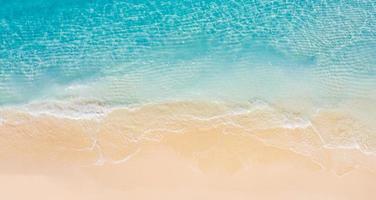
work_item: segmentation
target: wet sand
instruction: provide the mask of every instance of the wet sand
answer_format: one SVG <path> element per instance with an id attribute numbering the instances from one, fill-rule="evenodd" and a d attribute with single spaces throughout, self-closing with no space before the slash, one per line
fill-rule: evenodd
<path id="1" fill-rule="evenodd" d="M 338 114 L 315 115 L 308 124 L 293 116 L 288 117 L 291 123 L 286 124 L 285 115 L 276 110 L 265 107 L 261 109 L 234 109 L 230 106 L 218 104 L 205 104 L 179 103 L 175 104 L 149 105 L 132 109 L 116 109 L 100 120 L 77 120 L 44 115 L 36 116 L 11 110 L 1 112 L 5 122 L 0 127 L 0 195 L 5 199 L 162 199 L 373 199 L 376 195 L 376 156 L 355 148 L 327 148 L 323 143 L 328 139 L 338 139 L 349 133 L 343 130 L 336 132 Z M 332 135 L 324 134 L 328 129 Z"/>

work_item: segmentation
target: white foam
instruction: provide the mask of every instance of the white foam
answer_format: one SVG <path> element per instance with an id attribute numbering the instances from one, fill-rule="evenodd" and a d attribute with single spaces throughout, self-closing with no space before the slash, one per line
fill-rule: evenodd
<path id="1" fill-rule="evenodd" d="M 374 151 L 370 150 L 368 150 L 362 147 L 359 143 L 354 141 L 355 142 L 351 142 L 340 144 L 325 144 L 323 147 L 327 149 L 337 149 L 350 150 L 354 150 L 359 151 L 366 155 L 370 155 L 375 156 L 376 154 Z"/>
<path id="2" fill-rule="evenodd" d="M 5 119 L 0 116 L 0 125 L 3 125 L 5 121 Z"/>
<path id="3" fill-rule="evenodd" d="M 307 120 L 302 118 L 296 117 L 289 117 L 285 116 L 283 120 L 283 122 L 282 127 L 288 129 L 302 129 L 307 128 L 313 125 L 312 124 L 309 120 Z"/>
<path id="4" fill-rule="evenodd" d="M 135 152 L 130 154 L 119 160 L 113 161 L 111 162 L 114 164 L 119 164 L 124 163 L 128 161 L 135 156 L 141 151 L 141 149 L 137 149 Z"/>
<path id="5" fill-rule="evenodd" d="M 100 119 L 107 115 L 112 110 L 100 102 L 84 100 L 76 100 L 74 101 L 56 101 L 36 102 L 30 103 L 16 108 L 22 111 L 26 112 L 34 116 L 38 116 L 45 115 L 52 116 L 60 118 L 76 119 L 87 119 L 91 120 L 96 119 Z"/>

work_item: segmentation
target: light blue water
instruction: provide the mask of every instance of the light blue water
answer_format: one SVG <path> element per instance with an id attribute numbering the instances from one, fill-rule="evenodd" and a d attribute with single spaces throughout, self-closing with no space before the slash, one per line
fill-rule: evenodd
<path id="1" fill-rule="evenodd" d="M 330 99 L 357 98 L 376 99 L 376 2 L 364 0 L 341 1 L 237 0 L 213 0 L 209 1 L 189 0 L 171 0 L 157 1 L 135 0 L 131 1 L 107 0 L 0 0 L 0 104 L 26 103 L 31 101 L 45 99 L 95 99 L 110 103 L 119 104 L 181 98 L 205 98 L 230 100 L 260 98 L 270 99 L 281 98 L 297 98 Z"/>

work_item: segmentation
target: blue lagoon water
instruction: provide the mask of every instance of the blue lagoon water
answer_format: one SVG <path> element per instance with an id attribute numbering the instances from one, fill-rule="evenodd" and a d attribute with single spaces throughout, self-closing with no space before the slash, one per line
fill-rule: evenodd
<path id="1" fill-rule="evenodd" d="M 158 0 L 154 1 L 140 0 L 0 0 L 0 145 L 24 155 L 44 149 L 59 149 L 53 158 L 60 158 L 61 149 L 71 149 L 71 142 L 83 135 L 94 141 L 90 149 L 107 142 L 112 145 L 124 140 L 130 142 L 116 147 L 112 152 L 123 152 L 136 141 L 182 131 L 189 133 L 202 130 L 235 134 L 239 132 L 261 138 L 263 143 L 303 154 L 323 166 L 337 166 L 332 163 L 341 162 L 338 166 L 351 166 L 355 168 L 366 165 L 363 160 L 346 160 L 347 150 L 374 156 L 376 149 L 376 0 L 294 0 Z M 57 138 L 55 144 L 42 148 L 44 137 Z M 102 153 L 97 160 L 116 160 L 111 153 Z M 332 149 L 345 152 L 337 157 L 329 155 Z M 105 139 L 92 139 L 102 134 Z M 66 134 L 75 134 L 68 140 Z M 371 169 L 376 169 L 375 165 L 366 166 Z M 329 163 L 327 157 L 335 160 Z M 120 136 L 118 141 L 111 139 Z"/>
<path id="2" fill-rule="evenodd" d="M 93 99 L 111 104 L 124 104 L 168 100 L 200 98 L 219 100 L 246 100 L 256 98 L 271 100 L 276 99 L 295 99 L 301 97 L 323 101 L 339 101 L 348 98 L 376 99 L 376 6 L 374 1 L 267 1 L 260 0 L 248 1 L 198 1 L 194 0 L 169 1 L 63 0 L 20 0 L 8 1 L 2 0 L 0 11 L 0 103 L 4 105 L 50 99 Z"/>

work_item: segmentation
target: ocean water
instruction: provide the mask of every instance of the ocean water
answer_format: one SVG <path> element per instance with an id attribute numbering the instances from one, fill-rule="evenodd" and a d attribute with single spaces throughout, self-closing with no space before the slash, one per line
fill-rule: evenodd
<path id="1" fill-rule="evenodd" d="M 347 98 L 375 98 L 376 72 L 375 64 L 376 32 L 375 5 L 373 1 L 186 1 L 142 1 L 84 0 L 76 1 L 38 0 L 28 1 L 17 0 L 13 1 L 1 1 L 0 16 L 0 104 L 25 103 L 42 99 L 65 99 L 77 98 L 94 99 L 115 104 L 127 104 L 169 99 L 206 98 L 230 100 L 236 98 L 244 100 L 254 98 L 287 98 L 301 96 L 312 98 L 342 99 Z"/>
<path id="2" fill-rule="evenodd" d="M 98 120 L 109 119 L 108 115 L 123 109 L 137 111 L 151 105 L 157 107 L 138 118 L 124 113 L 124 119 L 116 121 L 107 129 L 138 139 L 146 133 L 168 130 L 178 131 L 183 120 L 191 119 L 194 124 L 226 126 L 226 132 L 241 126 L 248 134 L 259 134 L 267 130 L 280 130 L 277 135 L 298 129 L 302 130 L 298 138 L 285 135 L 284 139 L 291 139 L 291 143 L 272 140 L 264 140 L 272 144 L 295 149 L 302 154 L 310 154 L 319 148 L 344 148 L 357 149 L 366 154 L 376 153 L 376 2 L 371 0 L 332 1 L 322 0 L 273 0 L 269 1 L 261 0 L 159 0 L 155 1 L 137 0 L 0 0 L 0 132 L 18 132 L 38 126 L 40 116 L 49 116 L 72 120 Z M 48 129 L 59 133 L 65 131 L 54 122 Z M 152 116 L 161 117 L 166 123 L 158 121 L 147 123 Z M 12 112 L 28 113 L 29 117 L 16 115 Z M 313 132 L 319 135 L 320 143 L 313 139 Z M 36 134 L 46 131 L 40 128 Z M 30 116 L 39 120 L 30 120 Z"/>

